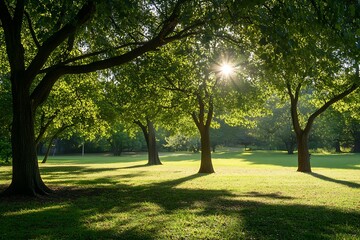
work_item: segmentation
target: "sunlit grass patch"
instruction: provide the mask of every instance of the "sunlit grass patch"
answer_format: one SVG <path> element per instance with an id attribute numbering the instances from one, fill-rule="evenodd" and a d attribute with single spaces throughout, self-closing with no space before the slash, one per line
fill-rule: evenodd
<path id="1" fill-rule="evenodd" d="M 215 174 L 197 174 L 199 163 L 199 154 L 162 154 L 163 166 L 146 166 L 146 155 L 114 157 L 109 156 L 61 157 L 50 158 L 48 164 L 40 164 L 42 176 L 45 182 L 57 192 L 55 196 L 45 199 L 15 200 L 0 200 L 0 239 L 360 239 L 360 184 L 359 155 L 353 154 L 329 155 L 313 154 L 313 173 L 309 174 L 296 172 L 296 157 L 280 152 L 220 152 L 214 154 Z M 11 167 L 0 167 L 0 185 L 3 190 L 10 182 Z"/>

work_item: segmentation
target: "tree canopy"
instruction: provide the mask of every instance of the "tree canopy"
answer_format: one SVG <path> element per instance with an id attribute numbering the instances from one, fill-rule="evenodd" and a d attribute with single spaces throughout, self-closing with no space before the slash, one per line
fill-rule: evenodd
<path id="1" fill-rule="evenodd" d="M 231 125 L 255 126 L 259 122 L 267 131 L 264 137 L 271 135 L 277 131 L 291 153 L 294 145 L 293 133 L 296 137 L 298 156 L 298 171 L 311 172 L 309 145 L 310 132 L 316 125 L 315 120 L 329 108 L 335 114 L 347 114 L 343 121 L 354 141 L 354 150 L 358 149 L 359 133 L 355 130 L 358 125 L 359 86 L 360 82 L 359 65 L 360 4 L 356 1 L 306 0 L 285 1 L 263 0 L 254 1 L 182 0 L 101 1 L 89 0 L 74 1 L 12 0 L 0 0 L 0 109 L 3 113 L 0 117 L 0 143 L 11 143 L 13 175 L 11 184 L 5 193 L 34 195 L 52 192 L 43 182 L 39 172 L 36 148 L 41 139 L 53 139 L 61 133 L 71 135 L 75 132 L 85 138 L 109 134 L 105 126 L 111 126 L 115 129 L 130 129 L 135 122 L 142 130 L 155 163 L 160 163 L 156 151 L 155 127 L 160 127 L 177 132 L 197 128 L 201 137 L 201 166 L 199 172 L 214 172 L 211 162 L 210 128 L 219 127 L 224 121 Z M 270 112 L 276 117 L 278 122 L 261 117 Z M 293 131 L 288 128 L 290 117 Z M 288 113 L 280 105 L 289 107 Z M 331 130 L 323 133 L 332 136 Z M 276 105 L 270 105 L 275 98 Z"/>

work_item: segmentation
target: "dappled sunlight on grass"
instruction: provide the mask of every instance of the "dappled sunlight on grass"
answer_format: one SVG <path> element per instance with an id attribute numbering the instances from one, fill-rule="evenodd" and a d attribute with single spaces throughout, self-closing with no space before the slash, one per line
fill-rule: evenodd
<path id="1" fill-rule="evenodd" d="M 18 211 L 14 212 L 7 212 L 3 213 L 3 216 L 18 216 L 37 213 L 44 211 L 47 211 L 52 210 L 50 211 L 56 210 L 54 211 L 59 210 L 64 208 L 68 206 L 65 205 L 51 205 L 53 206 L 42 207 L 44 208 L 30 209 L 22 209 Z"/>
<path id="2" fill-rule="evenodd" d="M 316 155 L 314 160 L 331 166 L 316 167 L 313 174 L 298 173 L 293 165 L 294 157 L 280 152 L 253 152 L 249 154 L 235 153 L 215 153 L 213 161 L 216 174 L 196 174 L 200 163 L 196 158 L 200 155 L 193 154 L 173 156 L 164 156 L 162 166 L 146 166 L 146 160 L 105 161 L 99 164 L 93 159 L 84 160 L 80 157 L 69 158 L 66 163 L 61 159 L 51 159 L 49 164 L 41 164 L 41 170 L 44 181 L 58 193 L 47 199 L 0 200 L 1 238 L 12 239 L 211 239 L 358 239 L 360 235 L 360 187 L 360 171 L 354 166 L 358 155 L 340 155 L 341 159 L 330 155 Z M 4 184 L 9 182 L 11 169 L 1 167 L 1 189 L 5 188 Z M 10 231 L 15 224 L 20 231 Z M 32 228 L 31 234 L 26 230 Z"/>
<path id="3" fill-rule="evenodd" d="M 269 167 L 277 166 L 288 167 L 292 167 L 296 168 L 297 164 L 297 154 L 289 155 L 284 152 L 257 151 L 256 151 L 252 154 L 242 153 L 239 157 L 246 162 L 257 165 L 258 167 L 262 165 Z M 311 155 L 311 163 L 313 168 L 329 168 L 352 169 L 359 169 L 358 165 L 360 161 L 360 154 L 356 154 L 348 153 L 325 155 L 317 153 Z"/>
<path id="4" fill-rule="evenodd" d="M 245 152 L 243 153 L 242 154 L 242 155 L 247 156 L 253 155 L 253 153 L 251 152 Z"/>

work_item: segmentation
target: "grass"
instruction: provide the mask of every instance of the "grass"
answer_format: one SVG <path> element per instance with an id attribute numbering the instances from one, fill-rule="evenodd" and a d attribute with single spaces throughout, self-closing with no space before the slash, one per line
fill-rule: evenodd
<path id="1" fill-rule="evenodd" d="M 280 152 L 257 152 L 220 152 L 212 155 L 216 174 L 196 174 L 199 166 L 199 154 L 165 154 L 161 155 L 163 166 L 146 166 L 146 155 L 133 155 L 120 157 L 102 156 L 66 156 L 51 157 L 48 163 L 41 165 L 42 177 L 47 184 L 58 192 L 54 197 L 43 199 L 0 199 L 0 239 L 360 239 L 360 154 L 345 154 L 335 155 L 313 154 L 312 158 L 313 174 L 296 173 L 296 156 L 290 156 Z M 10 182 L 10 167 L 0 167 L 0 188 L 4 189 Z"/>

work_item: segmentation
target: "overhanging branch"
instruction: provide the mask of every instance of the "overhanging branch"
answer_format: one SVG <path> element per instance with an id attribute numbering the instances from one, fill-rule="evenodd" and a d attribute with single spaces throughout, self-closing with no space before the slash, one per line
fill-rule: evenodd
<path id="1" fill-rule="evenodd" d="M 65 64 L 73 63 L 77 61 L 86 59 L 88 58 L 97 56 L 108 52 L 112 50 L 118 50 L 126 47 L 133 46 L 138 46 L 144 44 L 144 42 L 131 42 L 133 43 L 129 43 L 118 46 L 110 49 L 110 48 L 105 49 L 94 52 L 89 53 L 85 54 L 75 57 L 68 59 L 60 63 L 59 63 L 55 66 L 54 66 L 41 70 L 40 73 L 46 73 L 60 66 L 67 65 Z"/>
<path id="2" fill-rule="evenodd" d="M 40 44 L 36 36 L 35 32 L 33 28 L 32 22 L 29 14 L 27 14 L 29 13 L 25 11 L 25 15 L 27 20 L 30 32 L 30 33 L 35 44 L 37 48 L 40 48 Z"/>
<path id="3" fill-rule="evenodd" d="M 81 26 L 88 21 L 91 17 L 95 10 L 95 6 L 92 1 L 88 1 L 79 11 L 73 21 L 67 24 L 62 28 L 51 36 L 43 43 L 35 57 L 34 57 L 27 70 L 27 75 L 30 80 L 34 79 L 49 57 L 54 50 L 56 48 L 63 42 Z M 31 85 L 31 81 L 27 84 Z"/>
<path id="4" fill-rule="evenodd" d="M 355 91 L 358 87 L 358 85 L 357 84 L 353 84 L 353 85 L 341 93 L 333 97 L 328 101 L 325 103 L 316 111 L 311 115 L 310 116 L 306 125 L 306 129 L 305 127 L 304 131 L 310 131 L 310 130 L 315 119 L 317 117 L 327 109 L 333 104 L 339 101 L 351 93 Z"/>

